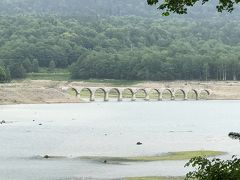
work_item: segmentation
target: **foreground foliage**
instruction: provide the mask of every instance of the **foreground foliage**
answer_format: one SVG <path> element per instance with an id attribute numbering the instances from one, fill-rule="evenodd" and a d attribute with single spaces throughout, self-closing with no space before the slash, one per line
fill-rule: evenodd
<path id="1" fill-rule="evenodd" d="M 169 177 L 165 176 L 167 177 L 161 176 L 155 176 L 153 177 L 132 177 L 122 179 L 124 180 L 182 180 L 185 178 L 181 177 Z"/>
<path id="2" fill-rule="evenodd" d="M 201 180 L 239 180 L 240 178 L 240 159 L 239 159 L 234 156 L 232 160 L 223 160 L 216 158 L 210 160 L 204 157 L 196 157 L 190 160 L 185 166 L 188 167 L 192 167 L 196 169 L 195 171 L 189 172 L 186 176 L 186 180 L 190 180 L 194 179 Z"/>
<path id="3" fill-rule="evenodd" d="M 232 132 L 230 132 L 229 135 L 229 137 L 233 139 L 240 140 L 240 133 Z"/>
<path id="4" fill-rule="evenodd" d="M 191 7 L 197 4 L 198 3 L 204 4 L 210 1 L 208 0 L 189 0 L 181 1 L 171 0 L 163 1 L 163 2 L 159 0 L 147 0 L 148 4 L 152 5 L 160 3 L 158 9 L 163 10 L 164 10 L 163 15 L 169 15 L 170 11 L 171 12 L 179 14 L 186 14 L 188 10 L 188 7 Z M 234 10 L 234 6 L 236 6 L 239 2 L 239 0 L 218 0 L 218 2 L 216 6 L 217 10 L 220 12 L 226 11 L 231 12 Z"/>

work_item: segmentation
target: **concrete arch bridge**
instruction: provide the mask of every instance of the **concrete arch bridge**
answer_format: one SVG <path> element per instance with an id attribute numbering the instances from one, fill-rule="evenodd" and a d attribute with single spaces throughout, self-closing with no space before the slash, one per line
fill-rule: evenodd
<path id="1" fill-rule="evenodd" d="M 130 99 L 134 101 L 138 99 L 141 94 L 141 99 L 143 99 L 147 101 L 152 100 L 156 100 L 161 101 L 165 99 L 167 95 L 168 100 L 185 100 L 192 99 L 196 100 L 203 99 L 208 99 L 211 94 L 210 90 L 206 89 L 197 89 L 167 88 L 142 88 L 130 87 L 132 88 L 126 87 L 74 87 L 70 87 L 66 89 L 69 90 L 73 91 L 76 97 L 81 98 L 84 96 L 84 92 L 88 92 L 89 101 L 95 101 L 97 96 L 100 94 L 104 101 L 108 101 L 111 99 L 115 98 L 119 101 L 121 101 L 125 99 Z"/>

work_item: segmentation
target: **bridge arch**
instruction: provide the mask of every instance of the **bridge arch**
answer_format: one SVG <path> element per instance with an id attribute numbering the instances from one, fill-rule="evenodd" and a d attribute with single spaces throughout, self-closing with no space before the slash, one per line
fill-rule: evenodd
<path id="1" fill-rule="evenodd" d="M 188 91 L 187 98 L 190 99 L 199 100 L 199 94 L 198 90 L 194 89 L 192 89 Z M 193 94 L 192 95 L 192 93 L 193 93 Z"/>
<path id="2" fill-rule="evenodd" d="M 155 99 L 156 97 L 155 93 L 156 95 L 157 93 L 157 99 L 155 100 L 159 100 L 157 101 L 161 100 L 160 96 L 161 94 L 160 90 L 156 88 L 153 88 L 148 91 L 149 99 L 152 100 L 150 99 Z"/>
<path id="3" fill-rule="evenodd" d="M 208 98 L 210 95 L 210 91 L 206 89 L 202 89 L 199 93 L 199 98 L 204 99 L 208 99 Z"/>
<path id="4" fill-rule="evenodd" d="M 211 94 L 209 90 L 205 89 L 203 89 L 203 91 L 202 89 L 200 93 L 205 92 L 208 94 L 206 95 L 210 95 Z"/>
<path id="5" fill-rule="evenodd" d="M 73 87 L 69 88 L 68 91 L 70 91 L 74 92 L 76 97 L 78 97 L 80 93 L 79 93 L 77 89 Z"/>
<path id="6" fill-rule="evenodd" d="M 174 95 L 175 99 L 186 100 L 187 100 L 187 94 L 184 89 L 177 89 L 174 91 Z M 180 97 L 180 98 L 177 96 L 181 96 L 177 93 L 181 93 L 183 96 L 183 98 Z"/>
<path id="7" fill-rule="evenodd" d="M 99 93 L 103 92 L 101 93 L 103 93 L 103 97 L 104 101 L 108 101 L 108 92 L 103 88 L 96 88 L 94 92 L 94 96 L 95 98 L 99 96 L 98 92 Z"/>
<path id="8" fill-rule="evenodd" d="M 116 94 L 112 94 L 115 92 L 117 94 L 116 97 L 117 95 L 117 100 L 120 101 L 122 101 L 122 92 L 117 88 L 113 88 L 109 89 L 107 93 L 108 93 L 109 98 L 115 98 L 115 96 L 112 96 Z"/>
<path id="9" fill-rule="evenodd" d="M 148 94 L 149 95 L 147 91 L 145 90 L 147 89 L 141 88 L 140 88 L 136 90 L 135 95 L 137 99 L 140 99 L 149 100 Z M 144 97 L 140 96 L 143 95 L 141 93 L 145 94 L 144 95 Z"/>
<path id="10" fill-rule="evenodd" d="M 91 101 L 95 101 L 93 90 L 90 88 L 85 87 L 81 89 L 79 93 L 80 97 L 82 97 L 85 95 L 81 94 L 85 91 L 88 91 L 90 95 L 89 100 Z"/>
<path id="11" fill-rule="evenodd" d="M 161 99 L 163 100 L 164 99 L 166 95 L 165 94 L 166 92 L 170 94 L 170 100 L 174 100 L 174 95 L 173 91 L 169 88 L 166 88 L 162 90 L 161 93 Z"/>
<path id="12" fill-rule="evenodd" d="M 122 94 L 122 98 L 125 99 L 132 99 L 130 100 L 135 101 L 135 93 L 133 89 L 131 88 L 124 88 L 121 93 Z"/>

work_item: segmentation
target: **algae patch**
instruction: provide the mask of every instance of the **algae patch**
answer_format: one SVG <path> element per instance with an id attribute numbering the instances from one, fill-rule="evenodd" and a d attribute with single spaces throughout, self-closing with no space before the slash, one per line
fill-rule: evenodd
<path id="1" fill-rule="evenodd" d="M 218 156 L 226 154 L 225 152 L 217 151 L 206 151 L 200 150 L 202 151 L 189 151 L 171 152 L 158 155 L 150 156 L 144 156 L 126 157 L 115 157 L 97 156 L 88 156 L 80 157 L 81 159 L 86 160 L 98 161 L 106 163 L 111 162 L 148 162 L 153 161 L 180 160 L 186 160 L 190 159 L 194 157 L 200 156 L 205 157 L 211 157 Z"/>

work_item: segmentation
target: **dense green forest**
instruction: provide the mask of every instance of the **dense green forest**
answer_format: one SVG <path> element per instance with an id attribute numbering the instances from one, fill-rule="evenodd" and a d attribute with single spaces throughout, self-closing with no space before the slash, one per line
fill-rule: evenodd
<path id="1" fill-rule="evenodd" d="M 197 16 L 206 10 L 195 12 L 183 17 L 160 17 L 152 8 L 147 6 L 145 1 L 140 0 L 142 4 L 128 0 L 120 1 L 111 0 L 107 1 L 89 0 L 88 4 L 75 0 L 68 1 L 62 0 L 54 0 L 49 3 L 45 0 L 37 0 L 29 7 L 30 0 L 2 0 L 0 4 L 1 13 L 0 24 L 0 81 L 8 81 L 12 78 L 24 78 L 28 72 L 38 72 L 40 67 L 46 67 L 50 71 L 55 68 L 69 68 L 72 79 L 88 79 L 93 78 L 141 80 L 240 80 L 240 25 L 236 15 L 215 15 L 206 20 L 205 15 Z M 101 7 L 98 11 L 91 7 Z M 231 17 L 231 21 L 225 20 Z"/>

